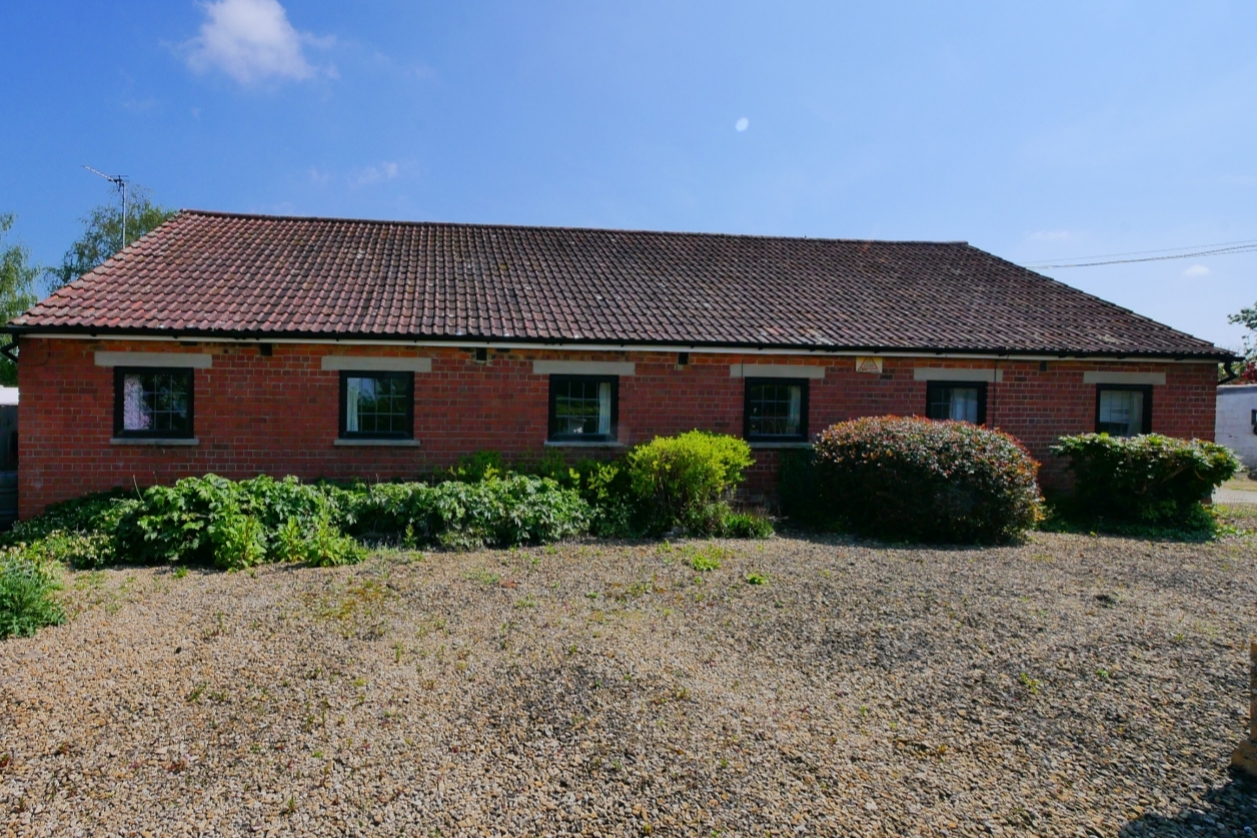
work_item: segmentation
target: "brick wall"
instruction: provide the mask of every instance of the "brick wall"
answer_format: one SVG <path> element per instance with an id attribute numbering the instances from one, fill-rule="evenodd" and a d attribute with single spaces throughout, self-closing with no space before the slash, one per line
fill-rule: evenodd
<path id="1" fill-rule="evenodd" d="M 886 358 L 882 374 L 856 373 L 853 358 L 690 354 L 691 364 L 678 368 L 676 354 L 521 351 L 491 352 L 489 363 L 476 363 L 470 351 L 427 347 L 417 349 L 276 344 L 268 357 L 255 346 L 25 338 L 22 342 L 20 372 L 20 515 L 34 516 L 49 503 L 116 486 L 144 485 L 212 472 L 236 479 L 266 473 L 315 477 L 382 479 L 411 476 L 452 464 L 462 454 L 489 448 L 513 457 L 542 454 L 547 430 L 548 378 L 531 372 L 534 359 L 634 361 L 637 374 L 620 378 L 619 403 L 620 440 L 629 444 L 694 428 L 741 434 L 744 380 L 730 377 L 729 364 L 807 364 L 827 367 L 824 379 L 811 381 L 808 428 L 813 433 L 833 422 L 864 415 L 924 413 L 926 382 L 914 380 L 914 367 L 965 366 L 991 368 L 992 363 Z M 1216 373 L 1213 365 L 1050 362 L 1044 371 L 1037 362 L 1000 362 L 1004 381 L 988 385 L 987 422 L 1022 439 L 1038 459 L 1048 462 L 1047 447 L 1060 435 L 1093 430 L 1096 387 L 1082 383 L 1085 370 L 1165 372 L 1167 384 L 1153 388 L 1153 430 L 1175 436 L 1213 438 Z M 195 447 L 157 447 L 112 444 L 113 369 L 94 364 L 97 351 L 203 351 L 214 355 L 212 367 L 195 371 Z M 432 358 L 432 372 L 415 374 L 415 434 L 419 447 L 337 447 L 339 373 L 320 368 L 325 354 L 402 355 Z M 752 491 L 770 489 L 779 451 L 757 448 Z M 1049 482 L 1059 476 L 1051 467 L 1043 475 Z M 596 453 L 584 449 L 571 452 L 574 457 Z"/>

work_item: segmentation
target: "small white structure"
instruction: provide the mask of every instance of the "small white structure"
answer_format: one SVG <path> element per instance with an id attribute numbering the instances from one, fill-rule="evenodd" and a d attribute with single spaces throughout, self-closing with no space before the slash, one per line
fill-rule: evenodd
<path id="1" fill-rule="evenodd" d="M 1217 389 L 1215 440 L 1236 452 L 1248 470 L 1257 470 L 1257 385 L 1242 385 L 1238 386 L 1221 386 Z"/>

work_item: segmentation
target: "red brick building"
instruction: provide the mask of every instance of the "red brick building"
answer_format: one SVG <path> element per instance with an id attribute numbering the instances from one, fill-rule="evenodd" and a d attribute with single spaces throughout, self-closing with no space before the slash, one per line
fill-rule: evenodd
<path id="1" fill-rule="evenodd" d="M 770 488 L 780 449 L 801 446 L 829 423 L 865 415 L 894 414 L 966 419 L 1010 431 L 1046 463 L 1048 446 L 1061 435 L 1096 430 L 1212 438 L 1217 364 L 1228 352 L 961 243 L 907 243 L 245 216 L 186 211 L 9 324 L 20 344 L 20 512 L 26 518 L 56 501 L 119 485 L 143 485 L 211 472 L 237 478 L 261 474 L 378 479 L 418 475 L 485 448 L 524 458 L 555 447 L 576 456 L 605 455 L 658 435 L 698 428 L 746 436 L 755 451 L 757 488 Z"/>

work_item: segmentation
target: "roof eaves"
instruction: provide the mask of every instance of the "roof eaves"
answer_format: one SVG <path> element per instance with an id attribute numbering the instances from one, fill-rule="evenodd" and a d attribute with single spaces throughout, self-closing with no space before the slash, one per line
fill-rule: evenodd
<path id="1" fill-rule="evenodd" d="M 420 342 L 428 344 L 462 345 L 470 342 L 490 344 L 516 344 L 544 346 L 613 346 L 644 349 L 662 345 L 714 350 L 793 350 L 803 353 L 915 354 L 925 357 L 963 354 L 989 356 L 1052 356 L 1062 359 L 1113 359 L 1118 360 L 1151 359 L 1181 361 L 1192 360 L 1225 362 L 1239 360 L 1239 356 L 1225 349 L 1165 350 L 1092 351 L 1060 348 L 946 345 L 878 345 L 808 344 L 767 341 L 711 341 L 536 337 L 520 335 L 508 337 L 472 334 L 446 335 L 399 333 L 300 330 L 242 330 L 127 328 L 123 327 L 10 325 L 0 327 L 0 332 L 18 337 L 24 334 L 42 334 L 89 337 L 162 337 L 174 340 L 221 339 L 265 342 L 279 339 L 345 342 Z"/>

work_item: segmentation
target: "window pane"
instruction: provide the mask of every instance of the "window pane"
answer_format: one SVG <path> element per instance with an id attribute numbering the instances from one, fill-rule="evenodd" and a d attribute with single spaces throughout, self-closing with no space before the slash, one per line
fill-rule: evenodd
<path id="1" fill-rule="evenodd" d="M 168 373 L 126 373 L 123 378 L 123 431 L 132 431 L 185 433 L 189 432 L 189 407 L 191 384 L 191 374 L 185 371 L 173 371 Z"/>
<path id="2" fill-rule="evenodd" d="M 123 430 L 148 430 L 151 426 L 152 417 L 145 403 L 142 376 L 138 375 L 126 375 L 124 379 L 123 396 L 124 403 L 123 412 Z"/>
<path id="3" fill-rule="evenodd" d="M 927 406 L 927 417 L 933 419 L 962 421 L 978 425 L 980 392 L 978 387 L 968 386 L 935 386 L 930 389 L 930 400 Z"/>
<path id="4" fill-rule="evenodd" d="M 749 385 L 748 409 L 749 413 L 749 434 L 755 436 L 799 436 L 802 432 L 802 386 L 798 384 L 782 383 L 757 383 Z"/>
<path id="5" fill-rule="evenodd" d="M 403 377 L 346 377 L 346 432 L 370 434 L 409 434 L 409 389 Z"/>
<path id="6" fill-rule="evenodd" d="M 552 383 L 554 395 L 554 412 L 551 430 L 552 435 L 585 435 L 606 437 L 611 435 L 612 403 L 612 384 L 608 381 L 586 380 L 559 380 Z"/>
<path id="7" fill-rule="evenodd" d="M 1101 390 L 1099 394 L 1099 420 L 1097 424 L 1097 432 L 1110 434 L 1116 436 L 1132 436 L 1142 433 L 1143 423 L 1143 404 L 1144 392 L 1136 390 Z"/>

